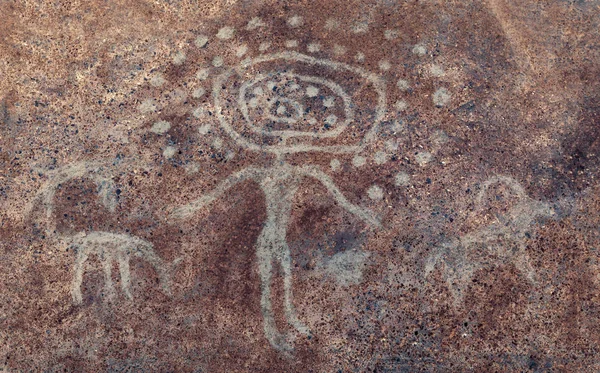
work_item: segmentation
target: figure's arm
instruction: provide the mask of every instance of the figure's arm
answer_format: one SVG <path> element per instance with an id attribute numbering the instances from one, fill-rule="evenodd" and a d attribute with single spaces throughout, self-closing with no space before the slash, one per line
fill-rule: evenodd
<path id="1" fill-rule="evenodd" d="M 306 175 L 314 178 L 321 182 L 334 197 L 337 202 L 345 209 L 358 217 L 364 221 L 377 227 L 381 227 L 381 224 L 378 218 L 370 211 L 353 204 L 346 198 L 335 184 L 331 177 L 316 167 L 306 166 L 299 168 L 302 173 Z"/>
<path id="2" fill-rule="evenodd" d="M 193 201 L 183 206 L 181 206 L 173 210 L 171 214 L 170 214 L 172 218 L 179 219 L 186 218 L 190 216 L 198 210 L 211 203 L 222 195 L 227 190 L 234 186 L 236 184 L 249 179 L 255 178 L 261 171 L 260 169 L 252 168 L 247 168 L 231 175 L 216 186 L 212 191 Z"/>

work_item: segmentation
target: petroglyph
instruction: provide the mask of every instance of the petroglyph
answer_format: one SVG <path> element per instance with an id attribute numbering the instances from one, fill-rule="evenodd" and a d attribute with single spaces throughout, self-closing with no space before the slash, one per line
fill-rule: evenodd
<path id="1" fill-rule="evenodd" d="M 131 235 L 95 231 L 88 234 L 82 233 L 62 239 L 67 242 L 68 246 L 76 251 L 76 259 L 74 267 L 74 274 L 71 289 L 74 304 L 82 304 L 81 288 L 85 264 L 90 255 L 95 254 L 101 261 L 104 274 L 105 290 L 108 299 L 114 298 L 115 293 L 111 275 L 113 262 L 118 263 L 122 291 L 129 299 L 133 299 L 131 292 L 131 279 L 129 261 L 132 256 L 137 256 L 149 262 L 156 270 L 163 290 L 167 296 L 171 294 L 169 280 L 171 268 L 179 263 L 182 259 L 177 259 L 170 265 L 165 264 L 161 258 L 155 253 L 151 242 L 142 239 Z"/>
<path id="2" fill-rule="evenodd" d="M 194 51 L 186 54 L 206 53 L 196 77 L 203 85 L 191 87 L 191 98 L 204 100 L 211 94 L 212 106 L 193 107 L 190 111 L 198 121 L 198 136 L 212 136 L 212 148 L 227 154 L 230 160 L 235 153 L 227 150 L 228 142 L 221 139 L 210 123 L 215 117 L 223 131 L 243 150 L 274 155 L 274 160 L 242 169 L 225 178 L 216 188 L 191 202 L 172 210 L 171 217 L 175 219 L 188 218 L 214 201 L 235 185 L 246 180 L 256 182 L 266 197 L 267 218 L 256 245 L 261 286 L 261 303 L 265 335 L 273 347 L 281 351 L 292 351 L 293 335 L 281 333 L 275 325 L 271 299 L 271 276 L 274 263 L 279 265 L 283 272 L 284 291 L 283 300 L 286 321 L 299 333 L 308 334 L 309 330 L 299 319 L 293 306 L 291 256 L 286 238 L 294 195 L 306 180 L 319 181 L 331 194 L 338 205 L 372 227 L 380 227 L 380 220 L 372 212 L 349 201 L 339 189 L 332 178 L 319 167 L 312 165 L 292 165 L 286 162 L 290 156 L 301 153 L 318 153 L 341 156 L 327 160 L 330 172 L 347 171 L 346 163 L 352 156 L 351 165 L 357 168 L 369 165 L 380 166 L 390 161 L 398 150 L 398 142 L 386 140 L 386 149 L 375 148 L 384 120 L 405 114 L 411 107 L 407 99 L 416 88 L 393 72 L 400 66 L 393 57 L 379 56 L 376 61 L 368 61 L 368 56 L 338 39 L 306 40 L 297 34 L 307 27 L 314 27 L 300 14 L 291 14 L 280 20 L 286 25 L 281 39 L 257 35 L 271 27 L 267 19 L 254 17 L 240 30 L 227 25 L 219 25 L 218 31 L 197 37 Z M 367 35 L 370 31 L 369 22 L 365 20 L 344 24 L 334 19 L 328 19 L 323 26 L 334 34 L 340 28 L 357 35 Z M 365 201 L 376 204 L 385 199 L 388 194 L 381 185 L 372 184 L 365 192 Z M 345 256 L 340 254 L 328 261 L 331 268 L 341 268 L 350 261 L 362 261 L 369 255 Z M 419 60 L 426 60 L 427 44 L 414 39 L 412 51 Z M 398 43 L 399 30 L 385 30 L 385 40 Z M 160 121 L 151 129 L 158 134 L 166 133 L 170 128 Z M 344 283 L 356 282 L 361 276 L 357 272 L 350 271 Z M 394 89 L 392 108 L 388 113 L 389 88 Z M 232 53 L 225 53 L 218 46 L 225 42 Z M 164 157 L 174 157 L 175 153 L 165 148 Z M 420 158 L 423 165 L 432 159 L 425 156 Z M 355 64 L 373 67 L 375 73 Z M 416 59 L 409 49 L 407 58 Z M 433 92 L 426 92 L 430 103 Z M 394 79 L 389 80 L 387 74 L 395 74 Z M 408 181 L 398 181 L 397 185 L 405 185 Z M 144 111 L 152 107 L 144 104 Z M 341 160 L 347 153 L 350 158 Z"/>
<path id="3" fill-rule="evenodd" d="M 537 219 L 553 217 L 555 211 L 551 204 L 531 199 L 521 185 L 511 177 L 503 176 L 495 176 L 485 181 L 482 185 L 481 190 L 476 198 L 476 205 L 479 210 L 485 205 L 484 199 L 490 186 L 497 184 L 504 184 L 509 187 L 519 200 L 504 216 L 498 216 L 497 221 L 443 244 L 426 260 L 424 271 L 426 277 L 430 275 L 438 265 L 442 264 L 443 276 L 453 296 L 455 307 L 460 304 L 475 272 L 482 268 L 492 266 L 497 263 L 513 263 L 517 269 L 521 271 L 529 282 L 536 283 L 536 272 L 525 249 L 527 236 Z"/>

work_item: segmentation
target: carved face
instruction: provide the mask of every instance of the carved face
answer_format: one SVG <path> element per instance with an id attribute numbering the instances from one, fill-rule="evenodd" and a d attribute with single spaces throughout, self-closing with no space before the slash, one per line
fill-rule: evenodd
<path id="1" fill-rule="evenodd" d="M 250 149 L 268 151 L 281 154 L 311 151 L 338 153 L 349 153 L 358 151 L 375 135 L 375 131 L 385 112 L 385 87 L 379 77 L 364 70 L 341 63 L 316 58 L 294 52 L 283 52 L 264 56 L 242 62 L 241 66 L 228 70 L 216 79 L 213 88 L 217 116 L 223 128 L 241 145 Z"/>

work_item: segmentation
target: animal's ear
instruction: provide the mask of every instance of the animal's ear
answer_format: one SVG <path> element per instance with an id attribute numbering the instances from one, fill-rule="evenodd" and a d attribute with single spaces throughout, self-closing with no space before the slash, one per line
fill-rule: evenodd
<path id="1" fill-rule="evenodd" d="M 111 178 L 107 177 L 98 176 L 94 178 L 97 188 L 97 193 L 103 206 L 107 208 L 110 212 L 115 212 L 117 204 L 117 197 L 115 183 Z"/>

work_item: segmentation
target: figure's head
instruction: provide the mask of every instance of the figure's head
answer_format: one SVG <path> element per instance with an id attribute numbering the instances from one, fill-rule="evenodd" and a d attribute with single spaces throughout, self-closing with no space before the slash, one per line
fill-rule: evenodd
<path id="1" fill-rule="evenodd" d="M 373 138 L 385 113 L 386 103 L 384 82 L 378 76 L 363 69 L 342 63 L 313 57 L 295 52 L 289 51 L 264 55 L 243 61 L 239 66 L 229 69 L 216 78 L 213 87 L 213 95 L 217 117 L 223 129 L 241 146 L 250 150 L 265 151 L 279 155 L 306 152 L 353 153 L 360 151 Z"/>

